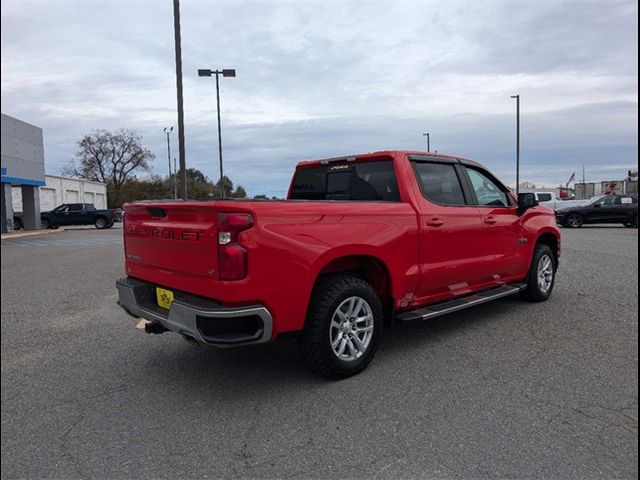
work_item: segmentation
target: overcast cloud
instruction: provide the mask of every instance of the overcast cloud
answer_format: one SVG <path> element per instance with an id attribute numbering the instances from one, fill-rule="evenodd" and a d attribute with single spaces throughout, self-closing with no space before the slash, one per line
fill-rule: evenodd
<path id="1" fill-rule="evenodd" d="M 638 14 L 636 1 L 562 2 L 557 1 L 511 2 L 197 2 L 184 0 L 181 5 L 187 163 L 215 179 L 218 175 L 214 81 L 197 77 L 196 69 L 206 67 L 237 68 L 237 79 L 221 79 L 225 173 L 251 193 L 284 194 L 293 166 L 299 160 L 386 149 L 424 149 L 423 130 L 431 133 L 432 149 L 471 157 L 484 163 L 513 185 L 515 106 L 509 95 L 522 95 L 522 179 L 555 186 L 586 165 L 587 180 L 620 179 L 637 166 Z M 175 84 L 172 1 L 113 2 L 31 1 L 2 1 L 2 112 L 44 128 L 47 173 L 57 174 L 74 155 L 78 138 L 93 129 L 130 128 L 142 133 L 145 144 L 155 152 L 154 173 L 166 174 L 166 147 L 163 127 L 177 124 Z M 177 137 L 174 133 L 171 146 L 177 157 Z"/>

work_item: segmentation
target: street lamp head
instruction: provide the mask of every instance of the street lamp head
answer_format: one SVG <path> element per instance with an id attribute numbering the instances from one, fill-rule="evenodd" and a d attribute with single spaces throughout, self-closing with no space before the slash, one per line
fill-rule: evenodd
<path id="1" fill-rule="evenodd" d="M 173 131 L 173 126 L 172 126 L 168 129 L 166 126 L 163 130 L 165 133 L 169 133 Z"/>
<path id="2" fill-rule="evenodd" d="M 212 70 L 210 69 L 198 69 L 198 76 L 201 77 L 211 77 L 212 75 Z"/>
<path id="3" fill-rule="evenodd" d="M 509 97 L 511 98 L 519 98 L 519 93 L 518 95 L 513 95 Z"/>
<path id="4" fill-rule="evenodd" d="M 223 69 L 222 71 L 223 77 L 236 77 L 236 70 L 234 69 Z"/>

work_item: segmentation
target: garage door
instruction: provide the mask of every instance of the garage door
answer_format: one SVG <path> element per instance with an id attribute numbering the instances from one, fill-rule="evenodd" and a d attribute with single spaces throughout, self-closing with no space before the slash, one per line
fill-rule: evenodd
<path id="1" fill-rule="evenodd" d="M 94 204 L 95 202 L 95 198 L 94 192 L 85 192 L 85 196 L 84 201 L 85 203 L 89 203 Z"/>
<path id="2" fill-rule="evenodd" d="M 55 189 L 49 188 L 40 188 L 40 205 L 41 211 L 49 211 L 56 207 L 55 193 Z"/>
<path id="3" fill-rule="evenodd" d="M 65 193 L 65 198 L 64 203 L 79 203 L 79 192 L 76 190 L 66 190 Z"/>
<path id="4" fill-rule="evenodd" d="M 96 209 L 104 209 L 106 208 L 105 195 L 101 193 L 96 193 L 95 200 L 95 205 Z"/>

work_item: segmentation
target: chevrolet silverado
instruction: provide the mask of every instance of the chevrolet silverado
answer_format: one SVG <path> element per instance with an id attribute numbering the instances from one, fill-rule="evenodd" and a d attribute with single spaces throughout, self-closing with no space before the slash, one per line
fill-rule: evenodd
<path id="1" fill-rule="evenodd" d="M 545 301 L 552 293 L 560 255 L 560 235 L 552 210 L 538 204 L 532 193 L 515 195 L 489 171 L 474 161 L 449 155 L 404 151 L 386 151 L 298 163 L 285 201 L 236 200 L 152 202 L 136 202 L 125 205 L 124 238 L 126 277 L 116 282 L 120 305 L 132 316 L 143 319 L 147 333 L 173 331 L 198 344 L 225 346 L 263 343 L 294 334 L 298 337 L 305 359 L 316 373 L 340 379 L 361 372 L 372 361 L 384 329 L 392 323 L 429 319 L 517 293 L 531 302 Z"/>

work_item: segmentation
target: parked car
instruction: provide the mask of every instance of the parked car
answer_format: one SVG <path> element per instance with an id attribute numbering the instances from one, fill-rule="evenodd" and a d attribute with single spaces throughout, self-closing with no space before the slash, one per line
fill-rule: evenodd
<path id="1" fill-rule="evenodd" d="M 383 331 L 383 322 L 425 320 L 517 293 L 534 302 L 545 301 L 552 293 L 560 252 L 560 234 L 551 209 L 540 207 L 531 192 L 516 196 L 490 172 L 475 161 L 439 154 L 399 151 L 390 151 L 299 163 L 296 168 L 286 200 L 266 201 L 238 200 L 167 202 L 136 202 L 125 205 L 124 237 L 126 277 L 116 282 L 120 306 L 134 317 L 145 319 L 147 333 L 175 332 L 196 343 L 222 346 L 255 344 L 297 334 L 305 359 L 314 370 L 329 377 L 346 377 L 362 371 L 373 358 Z"/>
<path id="2" fill-rule="evenodd" d="M 553 210 L 574 206 L 581 205 L 588 203 L 588 200 L 564 199 L 558 198 L 554 192 L 549 191 L 547 192 L 533 192 L 536 198 L 541 205 L 545 205 Z"/>
<path id="3" fill-rule="evenodd" d="M 63 204 L 48 212 L 41 212 L 41 222 L 42 228 L 56 228 L 60 226 L 81 225 L 93 225 L 99 229 L 112 228 L 114 221 L 114 215 L 112 210 L 108 209 L 97 210 L 93 204 L 89 203 L 70 203 L 68 204 Z"/>
<path id="4" fill-rule="evenodd" d="M 586 205 L 556 210 L 556 219 L 558 224 L 570 228 L 578 228 L 585 224 L 621 223 L 628 227 L 638 227 L 638 200 L 636 196 L 609 195 L 592 198 Z"/>

